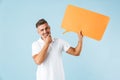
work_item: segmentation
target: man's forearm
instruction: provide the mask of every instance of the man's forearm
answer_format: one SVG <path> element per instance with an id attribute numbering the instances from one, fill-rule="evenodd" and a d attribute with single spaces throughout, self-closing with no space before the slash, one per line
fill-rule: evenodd
<path id="1" fill-rule="evenodd" d="M 82 38 L 78 43 L 76 47 L 74 48 L 75 47 L 71 47 L 67 50 L 67 54 L 68 53 L 75 56 L 79 56 L 82 48 Z"/>
<path id="2" fill-rule="evenodd" d="M 35 60 L 36 64 L 40 64 L 46 59 L 48 47 L 49 47 L 49 44 L 46 43 L 43 47 L 41 51 L 36 55 Z"/>
<path id="3" fill-rule="evenodd" d="M 80 55 L 80 53 L 82 49 L 82 38 L 79 42 L 78 40 L 78 43 L 75 49 L 75 55 Z"/>

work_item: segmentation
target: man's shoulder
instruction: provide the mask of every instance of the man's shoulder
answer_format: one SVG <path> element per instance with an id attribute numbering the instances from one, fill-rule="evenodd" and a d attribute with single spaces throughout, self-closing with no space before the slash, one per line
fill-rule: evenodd
<path id="1" fill-rule="evenodd" d="M 38 40 L 34 40 L 36 41 L 33 41 L 32 45 L 34 45 L 38 44 Z"/>

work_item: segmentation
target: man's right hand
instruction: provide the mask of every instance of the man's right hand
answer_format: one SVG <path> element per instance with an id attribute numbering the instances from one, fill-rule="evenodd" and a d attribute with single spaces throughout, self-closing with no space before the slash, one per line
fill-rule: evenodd
<path id="1" fill-rule="evenodd" d="M 52 38 L 50 34 L 46 37 L 45 42 L 46 44 L 50 44 L 52 42 Z"/>

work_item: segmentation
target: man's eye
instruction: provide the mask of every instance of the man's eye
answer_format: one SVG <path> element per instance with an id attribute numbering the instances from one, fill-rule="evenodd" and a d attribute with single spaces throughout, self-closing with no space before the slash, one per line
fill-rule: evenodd
<path id="1" fill-rule="evenodd" d="M 48 27 L 47 27 L 46 30 L 50 28 Z"/>
<path id="2" fill-rule="evenodd" d="M 40 31 L 44 31 L 42 30 L 44 29 L 40 30 Z"/>
<path id="3" fill-rule="evenodd" d="M 45 30 L 47 30 L 49 28 L 47 27 Z"/>

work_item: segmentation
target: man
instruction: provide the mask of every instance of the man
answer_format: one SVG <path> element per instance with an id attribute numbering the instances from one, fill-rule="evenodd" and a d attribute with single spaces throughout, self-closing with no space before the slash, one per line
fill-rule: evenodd
<path id="1" fill-rule="evenodd" d="M 38 41 L 33 42 L 32 47 L 32 55 L 35 62 L 38 65 L 37 70 L 37 80 L 65 80 L 64 76 L 64 72 L 62 60 L 62 52 L 65 51 L 69 54 L 76 56 L 79 56 L 81 51 L 82 45 L 82 40 L 83 36 L 81 32 L 78 35 L 79 40 L 77 46 L 75 48 L 71 47 L 68 43 L 61 39 L 56 38 L 52 38 L 49 24 L 47 22 L 45 19 L 41 19 L 36 23 L 36 27 L 38 32 L 38 34 L 42 37 L 38 39 L 40 40 L 36 40 Z"/>

